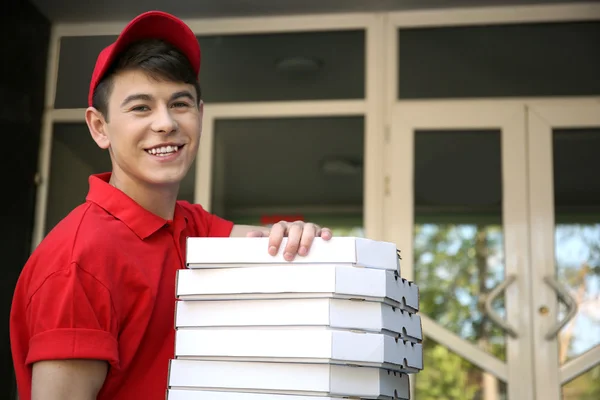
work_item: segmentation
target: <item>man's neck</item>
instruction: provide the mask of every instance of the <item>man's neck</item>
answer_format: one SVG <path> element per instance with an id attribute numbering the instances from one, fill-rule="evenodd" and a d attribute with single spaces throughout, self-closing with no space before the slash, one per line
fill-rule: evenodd
<path id="1" fill-rule="evenodd" d="M 167 220 L 172 220 L 174 216 L 174 212 L 179 186 L 155 186 L 145 185 L 134 180 L 122 173 L 115 173 L 114 170 L 108 183 L 126 194 L 142 207 L 156 215 Z"/>

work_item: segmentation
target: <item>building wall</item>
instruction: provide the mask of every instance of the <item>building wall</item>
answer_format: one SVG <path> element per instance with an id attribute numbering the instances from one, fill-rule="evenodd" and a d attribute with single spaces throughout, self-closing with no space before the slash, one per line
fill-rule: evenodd
<path id="1" fill-rule="evenodd" d="M 12 294 L 18 275 L 30 252 L 32 235 L 35 198 L 35 182 L 44 98 L 45 77 L 50 33 L 50 22 L 27 1 L 18 1 L 2 6 L 3 20 L 1 24 L 0 47 L 2 70 L 0 77 L 0 131 L 4 136 L 4 146 L 12 151 L 4 151 L 0 159 L 0 167 L 4 174 L 2 185 L 4 187 L 2 239 L 0 243 L 2 254 L 2 277 L 0 281 L 0 319 L 3 325 L 0 335 L 0 384 L 0 398 L 12 398 L 16 395 L 10 349 L 8 324 Z"/>

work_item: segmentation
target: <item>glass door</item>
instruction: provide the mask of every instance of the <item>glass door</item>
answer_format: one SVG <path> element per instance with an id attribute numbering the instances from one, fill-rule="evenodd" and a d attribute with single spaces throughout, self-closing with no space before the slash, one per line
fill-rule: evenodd
<path id="1" fill-rule="evenodd" d="M 418 400 L 466 400 L 533 399 L 532 346 L 530 331 L 530 277 L 528 245 L 525 108 L 520 104 L 476 102 L 443 102 L 397 103 L 394 109 L 388 145 L 385 207 L 387 240 L 396 242 L 402 254 L 402 275 L 419 283 L 424 335 L 424 362 L 427 367 L 414 378 L 414 397 Z"/>
<path id="2" fill-rule="evenodd" d="M 534 336 L 536 388 L 537 399 L 552 400 L 588 400 L 600 398 L 600 139 L 600 100 L 583 101 L 559 101 L 528 105 L 528 132 L 532 269 L 533 332 Z"/>

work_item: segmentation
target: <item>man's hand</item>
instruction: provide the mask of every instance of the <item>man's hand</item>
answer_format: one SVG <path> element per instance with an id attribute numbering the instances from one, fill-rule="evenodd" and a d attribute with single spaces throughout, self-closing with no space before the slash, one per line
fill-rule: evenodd
<path id="1" fill-rule="evenodd" d="M 325 240 L 329 240 L 333 237 L 330 228 L 322 228 L 318 225 L 301 221 L 290 222 L 280 221 L 272 226 L 271 230 L 268 233 L 262 229 L 251 230 L 245 235 L 248 237 L 269 237 L 269 246 L 268 251 L 270 255 L 276 255 L 280 247 L 284 237 L 289 237 L 284 250 L 284 258 L 288 261 L 292 261 L 296 255 L 304 256 L 307 255 L 315 237 L 319 237 Z"/>
<path id="2" fill-rule="evenodd" d="M 37 362 L 33 365 L 32 374 L 32 400 L 95 400 L 99 392 L 103 385 L 108 369 L 108 365 L 105 361 L 91 360 L 57 360 L 55 361 L 45 361 Z"/>

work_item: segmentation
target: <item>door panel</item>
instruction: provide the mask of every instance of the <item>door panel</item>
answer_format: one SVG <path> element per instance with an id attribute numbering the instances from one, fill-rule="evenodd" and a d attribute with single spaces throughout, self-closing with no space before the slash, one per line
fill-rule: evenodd
<path id="1" fill-rule="evenodd" d="M 529 284 L 526 216 L 525 141 L 524 107 L 473 102 L 438 102 L 417 104 L 398 104 L 394 111 L 390 150 L 390 194 L 386 203 L 386 214 L 392 217 L 386 228 L 388 239 L 397 243 L 403 254 L 403 276 L 420 284 L 425 360 L 429 367 L 415 377 L 416 399 L 450 398 L 455 399 L 521 399 L 533 397 L 529 326 L 529 314 L 521 312 L 529 303 Z M 455 389 L 446 388 L 450 380 Z"/>
<path id="2" fill-rule="evenodd" d="M 533 264 L 532 301 L 534 314 L 535 368 L 538 398 L 548 400 L 600 399 L 600 276 L 600 185 L 598 159 L 600 148 L 600 100 L 576 101 L 530 104 L 528 115 L 531 225 Z"/>

